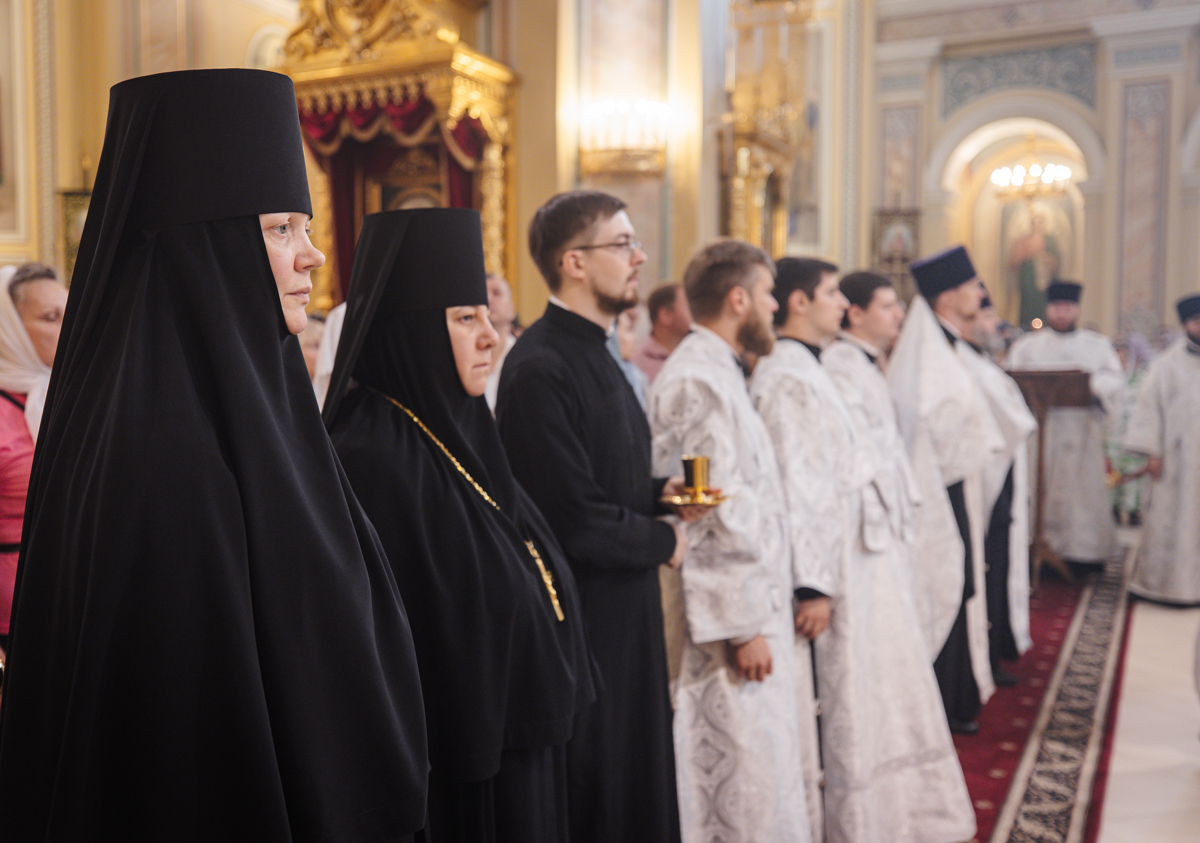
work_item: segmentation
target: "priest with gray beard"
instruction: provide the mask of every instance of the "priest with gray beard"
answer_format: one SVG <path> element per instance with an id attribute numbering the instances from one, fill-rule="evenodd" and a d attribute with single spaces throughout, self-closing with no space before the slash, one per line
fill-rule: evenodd
<path id="1" fill-rule="evenodd" d="M 792 546 L 797 660 L 808 660 L 811 638 L 820 700 L 826 843 L 889 843 L 896 840 L 919 840 L 925 843 L 959 843 L 975 834 L 974 812 L 945 718 L 940 710 L 938 687 L 917 616 L 907 544 L 891 528 L 881 486 L 892 483 L 891 457 L 878 454 L 865 430 L 861 438 L 851 413 L 822 362 L 823 351 L 836 337 L 849 302 L 839 289 L 836 266 L 816 259 L 781 258 L 775 288 L 777 341 L 771 354 L 758 360 L 750 393 L 771 435 L 783 473 Z"/>
<path id="2" fill-rule="evenodd" d="M 984 469 L 984 503 L 987 516 L 984 546 L 985 589 L 987 606 L 989 650 L 993 677 L 998 686 L 1011 687 L 1017 684 L 1017 677 L 1003 668 L 1001 661 L 1016 661 L 1031 645 L 1029 622 L 1029 561 L 1031 496 L 1029 474 L 1030 441 L 1037 428 L 1037 423 L 1017 384 L 985 351 L 985 346 L 995 345 L 998 318 L 985 289 L 979 311 L 967 327 L 966 342 L 958 343 L 957 349 L 982 391 L 1004 439 L 1004 449 L 995 455 Z"/>
<path id="3" fill-rule="evenodd" d="M 1142 598 L 1182 605 L 1200 604 L 1200 470 L 1200 368 L 1200 294 L 1180 299 L 1176 308 L 1186 335 L 1155 359 L 1151 364 L 1140 386 L 1137 402 L 1122 444 L 1125 449 L 1148 456 L 1148 472 L 1151 478 L 1149 500 L 1138 557 L 1129 589 Z"/>
<path id="4" fill-rule="evenodd" d="M 912 264 L 911 270 L 921 295 L 913 300 L 893 354 L 888 378 L 901 429 L 923 501 L 918 515 L 914 572 L 918 605 L 931 651 L 936 653 L 934 667 L 952 731 L 971 735 L 978 731 L 977 714 L 994 689 L 989 660 L 983 562 L 983 539 L 986 520 L 982 472 L 1004 443 L 976 380 L 957 350 L 964 332 L 978 311 L 983 293 L 966 249 L 959 246 Z"/>

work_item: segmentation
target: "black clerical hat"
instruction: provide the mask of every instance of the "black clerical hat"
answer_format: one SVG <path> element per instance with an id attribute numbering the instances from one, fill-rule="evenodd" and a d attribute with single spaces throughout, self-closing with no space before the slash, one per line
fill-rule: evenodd
<path id="1" fill-rule="evenodd" d="M 487 304 L 486 272 L 483 252 L 481 218 L 478 210 L 458 208 L 424 208 L 371 214 L 364 217 L 353 274 L 355 284 L 373 270 L 387 275 L 377 312 L 390 314 L 451 307 Z M 389 243 L 395 252 L 382 257 L 388 264 L 376 267 L 359 266 L 359 254 L 369 261 L 381 258 L 379 250 L 363 248 L 381 239 Z"/>
<path id="2" fill-rule="evenodd" d="M 1182 298 L 1177 302 L 1176 307 L 1181 322 L 1185 322 L 1194 317 L 1200 315 L 1200 294 L 1193 294 Z"/>
<path id="3" fill-rule="evenodd" d="M 1048 285 L 1046 291 L 1046 302 L 1064 302 L 1079 303 L 1082 290 L 1082 284 L 1071 281 L 1054 280 Z"/>
<path id="4" fill-rule="evenodd" d="M 462 306 L 486 305 L 488 300 L 480 213 L 472 209 L 430 208 L 382 212 L 365 216 L 356 248 L 346 315 L 322 416 L 331 423 L 349 385 L 357 360 L 369 333 L 385 334 L 400 322 L 403 314 Z"/>
<path id="5" fill-rule="evenodd" d="M 226 69 L 163 73 L 133 78 L 111 88 L 109 130 L 126 136 L 111 138 L 115 146 L 141 144 L 143 149 L 130 209 L 130 221 L 145 229 L 278 212 L 312 213 L 293 82 L 283 74 L 265 71 Z M 111 140 L 106 136 L 106 155 Z"/>
<path id="6" fill-rule="evenodd" d="M 975 269 L 964 247 L 956 246 L 950 249 L 914 262 L 909 267 L 919 291 L 927 300 L 932 301 L 941 293 L 959 286 L 977 277 Z"/>

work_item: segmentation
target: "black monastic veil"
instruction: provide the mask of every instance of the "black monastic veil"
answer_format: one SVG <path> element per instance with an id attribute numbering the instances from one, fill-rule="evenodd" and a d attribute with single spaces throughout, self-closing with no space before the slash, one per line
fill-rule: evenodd
<path id="1" fill-rule="evenodd" d="M 576 714 L 595 697 L 574 579 L 552 532 L 513 477 L 486 400 L 466 393 L 457 370 L 447 326 L 446 307 L 487 304 L 479 215 L 472 210 L 428 209 L 368 215 L 358 244 L 345 321 L 324 416 L 351 483 L 380 534 L 411 616 L 426 702 L 431 755 L 429 840 L 565 840 L 565 759 L 561 779 L 511 774 L 511 758 L 537 766 L 540 750 L 563 745 L 572 735 Z M 565 618 L 561 623 L 525 540 L 532 540 L 552 577 Z M 430 430 L 427 434 L 393 400 L 408 408 Z M 434 436 L 459 463 L 462 472 L 433 440 Z"/>
<path id="2" fill-rule="evenodd" d="M 398 840 L 422 826 L 427 770 L 422 703 L 408 622 L 379 541 L 350 489 L 322 426 L 297 340 L 287 332 L 257 214 L 311 211 L 292 84 L 279 73 L 227 70 L 172 73 L 130 80 L 113 87 L 105 141 L 71 290 L 30 482 L 0 725 L 0 821 L 5 839 L 304 840 Z"/>

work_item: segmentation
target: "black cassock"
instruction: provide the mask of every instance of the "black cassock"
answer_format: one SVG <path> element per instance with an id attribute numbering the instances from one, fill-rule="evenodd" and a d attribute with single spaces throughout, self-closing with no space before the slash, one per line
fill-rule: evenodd
<path id="1" fill-rule="evenodd" d="M 497 420 L 513 471 L 549 523 L 566 553 L 578 584 L 589 643 L 599 665 L 604 685 L 597 703 L 582 717 L 568 746 L 569 786 L 572 832 L 574 841 L 669 841 L 678 839 L 678 809 L 658 566 L 668 561 L 676 545 L 672 526 L 654 519 L 663 482 L 652 478 L 649 424 L 622 372 L 605 347 L 606 333 L 592 322 L 551 303 L 544 316 L 528 328 L 505 359 L 498 395 Z"/>

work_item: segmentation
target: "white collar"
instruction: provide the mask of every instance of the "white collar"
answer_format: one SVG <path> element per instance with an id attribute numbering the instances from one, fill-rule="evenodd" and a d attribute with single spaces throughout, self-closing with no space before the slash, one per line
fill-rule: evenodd
<path id="1" fill-rule="evenodd" d="M 839 332 L 839 338 L 852 344 L 857 346 L 871 356 L 878 359 L 882 357 L 882 352 L 870 343 L 856 336 L 844 331 Z"/>
<path id="2" fill-rule="evenodd" d="M 962 335 L 961 331 L 947 320 L 935 312 L 934 315 L 940 325 L 957 339 L 962 339 Z"/>

